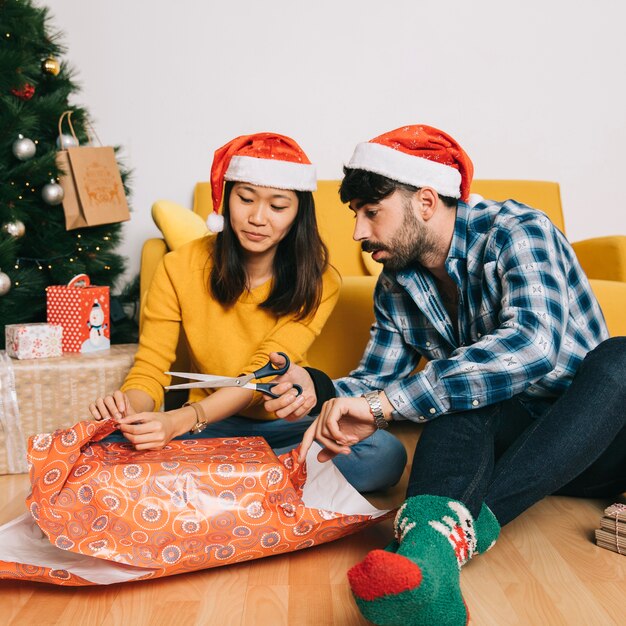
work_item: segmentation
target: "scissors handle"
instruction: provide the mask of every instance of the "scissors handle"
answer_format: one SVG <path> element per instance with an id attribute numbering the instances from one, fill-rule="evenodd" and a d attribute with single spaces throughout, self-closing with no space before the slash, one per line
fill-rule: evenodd
<path id="1" fill-rule="evenodd" d="M 286 362 L 283 367 L 277 367 L 270 361 L 265 365 L 253 373 L 255 379 L 259 379 L 271 376 L 278 376 L 286 373 L 289 368 L 290 364 L 290 360 L 286 353 L 278 352 L 278 354 L 284 358 Z"/>
<path id="2" fill-rule="evenodd" d="M 272 397 L 273 398 L 279 398 L 281 394 L 277 394 L 272 391 L 273 387 L 280 383 L 255 383 L 256 390 Z M 293 383 L 293 387 L 297 392 L 297 396 L 301 395 L 303 390 L 301 386 Z"/>

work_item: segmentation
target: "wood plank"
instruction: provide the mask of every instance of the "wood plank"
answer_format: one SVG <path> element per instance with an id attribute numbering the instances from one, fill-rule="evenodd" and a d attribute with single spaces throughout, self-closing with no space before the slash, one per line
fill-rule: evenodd
<path id="1" fill-rule="evenodd" d="M 289 593 L 290 589 L 288 585 L 253 585 L 247 587 L 243 617 L 241 622 L 242 626 L 279 626 L 288 624 L 288 609 Z"/>
<path id="2" fill-rule="evenodd" d="M 392 536 L 392 520 L 386 520 L 359 533 L 325 545 L 285 555 L 156 580 L 100 587 L 72 588 L 18 581 L 0 581 L 0 624 L 20 626 L 24 624 L 76 626 L 158 625 L 163 624 L 239 626 L 323 625 L 362 626 L 368 623 L 359 613 L 347 584 L 346 571 L 365 556 L 369 550 L 384 547 Z M 474 626 L 488 626 L 540 624 L 626 624 L 626 557 L 595 546 L 593 535 L 607 501 L 552 497 L 544 499 L 504 528 L 494 549 L 476 558 L 462 569 L 461 584 Z M 25 512 L 24 500 L 30 484 L 26 475 L 0 476 L 0 524 Z M 408 479 L 408 469 L 399 485 L 386 494 L 371 494 L 367 497 L 379 507 L 392 508 L 401 504 Z M 411 453 L 415 437 L 407 427 L 400 434 Z"/>

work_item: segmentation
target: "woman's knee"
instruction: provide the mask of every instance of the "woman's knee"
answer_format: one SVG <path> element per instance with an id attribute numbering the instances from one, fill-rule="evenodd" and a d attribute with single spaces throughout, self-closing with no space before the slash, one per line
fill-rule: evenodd
<path id="1" fill-rule="evenodd" d="M 400 480 L 407 462 L 407 454 L 403 444 L 392 434 L 382 430 L 378 430 L 371 436 L 353 447 L 350 455 L 336 457 L 334 463 L 355 489 L 361 492 L 366 492 L 382 490 L 392 487 Z"/>

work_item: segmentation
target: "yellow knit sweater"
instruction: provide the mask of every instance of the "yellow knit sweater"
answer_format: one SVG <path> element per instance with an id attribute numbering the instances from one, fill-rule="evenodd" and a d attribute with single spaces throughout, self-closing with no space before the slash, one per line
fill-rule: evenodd
<path id="1" fill-rule="evenodd" d="M 268 297 L 271 285 L 270 281 L 242 295 L 233 307 L 226 309 L 211 296 L 207 288 L 211 264 L 209 253 L 212 241 L 205 237 L 193 241 L 165 256 L 156 271 L 148 293 L 143 314 L 142 330 L 134 365 L 125 380 L 121 390 L 142 389 L 154 399 L 156 411 L 162 405 L 165 385 L 170 384 L 170 376 L 165 375 L 174 361 L 181 328 L 186 336 L 191 360 L 191 371 L 209 374 L 236 376 L 254 371 L 266 363 L 270 352 L 281 351 L 287 353 L 294 364 L 306 365 L 306 352 L 330 315 L 338 299 L 340 279 L 336 271 L 331 268 L 324 273 L 322 301 L 314 317 L 301 321 L 295 320 L 293 316 L 279 318 L 257 306 Z M 253 401 L 241 414 L 260 419 L 275 419 L 263 410 L 261 394 L 255 392 Z M 212 389 L 191 389 L 189 401 L 197 401 L 211 393 Z"/>

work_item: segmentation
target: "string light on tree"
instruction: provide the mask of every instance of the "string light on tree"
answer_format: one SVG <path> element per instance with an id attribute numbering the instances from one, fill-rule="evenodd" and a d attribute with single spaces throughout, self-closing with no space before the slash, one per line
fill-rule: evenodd
<path id="1" fill-rule="evenodd" d="M 21 161 L 26 161 L 34 157 L 36 150 L 36 145 L 34 141 L 19 134 L 17 139 L 12 146 L 12 150 L 15 157 Z"/>

